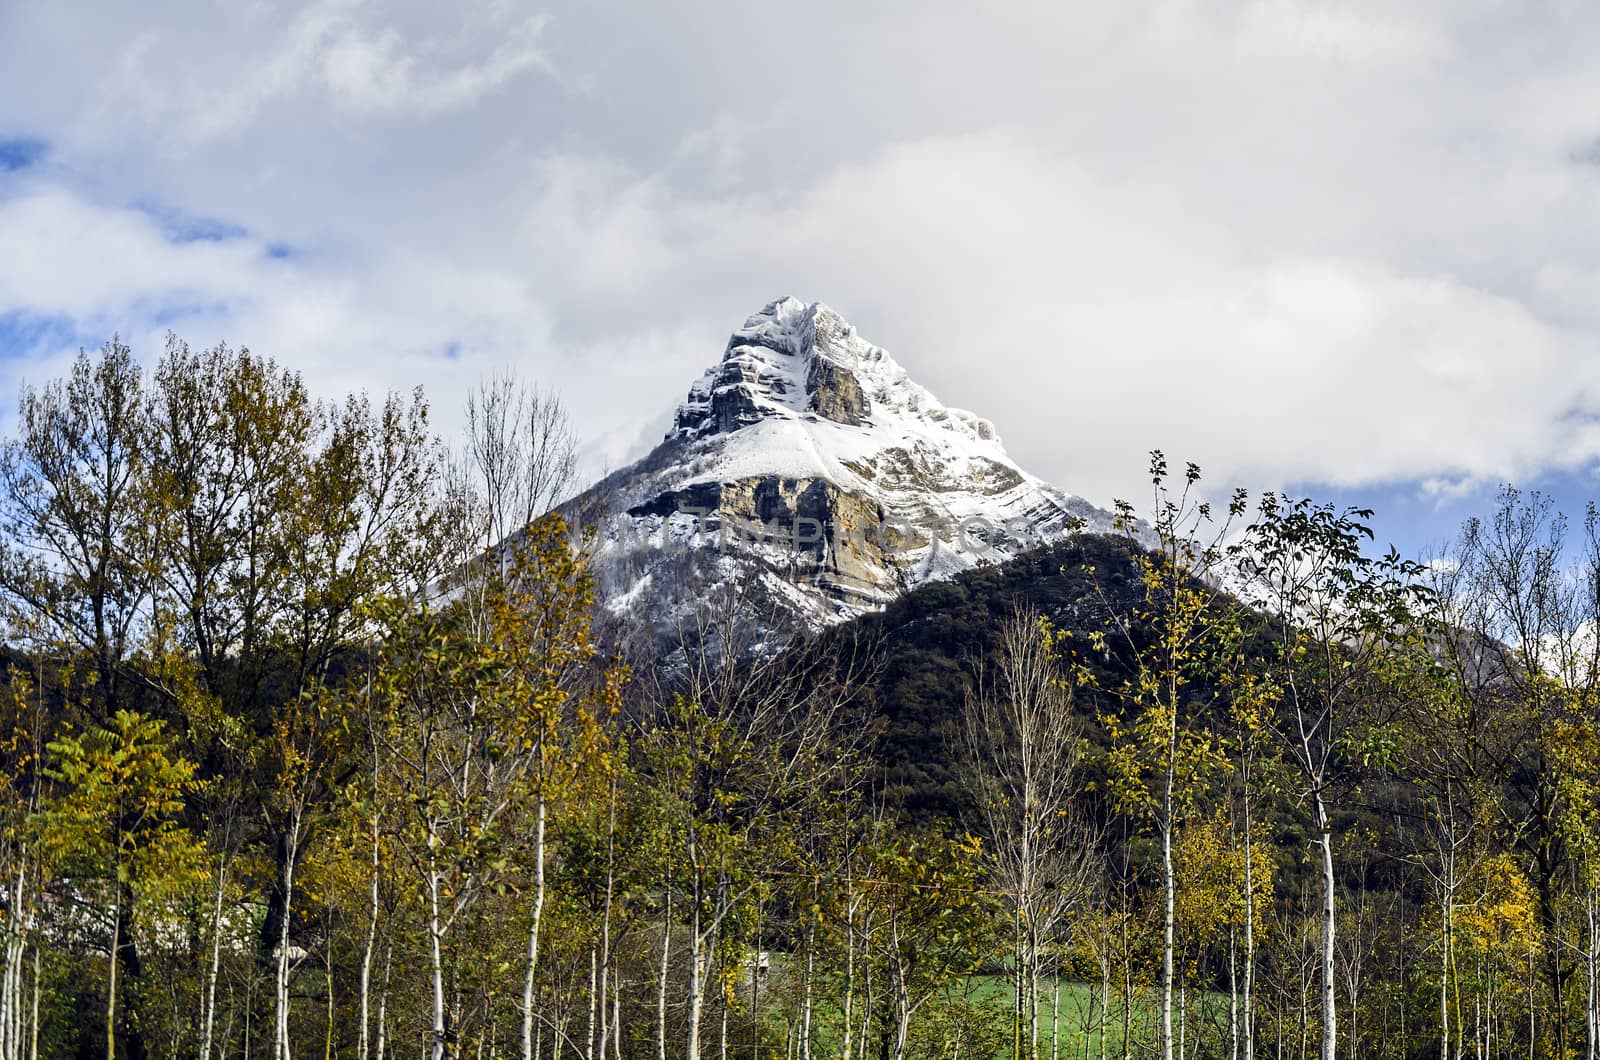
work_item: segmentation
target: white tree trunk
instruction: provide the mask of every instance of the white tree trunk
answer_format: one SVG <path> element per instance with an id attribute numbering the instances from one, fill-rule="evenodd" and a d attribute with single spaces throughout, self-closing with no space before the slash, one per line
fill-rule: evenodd
<path id="1" fill-rule="evenodd" d="M 4 940 L 4 967 L 0 977 L 0 1057 L 4 1060 L 16 1060 L 20 1046 L 20 1040 L 14 1016 L 20 1004 L 19 997 L 20 931 L 13 923 L 8 923 L 6 929 L 0 935 Z M 20 909 L 21 884 L 20 879 L 7 897 L 11 910 Z"/>
<path id="2" fill-rule="evenodd" d="M 1051 1060 L 1059 1060 L 1060 995 L 1060 970 L 1058 966 L 1053 981 L 1051 1029 L 1052 1033 L 1051 1048 Z"/>
<path id="3" fill-rule="evenodd" d="M 360 968 L 359 995 L 360 1025 L 358 1039 L 358 1060 L 370 1060 L 370 1001 L 372 970 L 380 911 L 379 877 L 380 873 L 380 840 L 378 824 L 375 818 L 372 833 L 372 853 L 370 867 L 368 923 Z"/>
<path id="4" fill-rule="evenodd" d="M 15 1015 L 20 1007 L 19 997 L 20 993 L 18 970 L 19 963 L 18 942 L 14 937 L 7 937 L 5 943 L 5 963 L 3 976 L 0 976 L 0 1056 L 7 1060 L 15 1060 L 19 1051 L 20 1041 Z"/>
<path id="5" fill-rule="evenodd" d="M 1586 990 L 1585 1020 L 1586 1042 L 1586 1060 L 1596 1060 L 1600 1055 L 1600 1037 L 1597 1033 L 1597 1008 L 1600 1004 L 1600 982 L 1596 982 L 1600 974 L 1600 924 L 1595 889 L 1592 883 L 1587 886 L 1585 897 L 1585 907 L 1587 922 L 1587 935 L 1585 941 L 1585 968 Z"/>
<path id="6" fill-rule="evenodd" d="M 1022 1060 L 1023 1018 L 1026 1002 L 1026 984 L 1027 964 L 1024 949 L 1022 926 L 1022 909 L 1020 901 L 1013 911 L 1013 961 L 1012 1056 L 1018 1060 Z"/>
<path id="7" fill-rule="evenodd" d="M 688 997 L 689 1007 L 686 1039 L 685 1060 L 700 1060 L 701 1043 L 700 1039 L 701 1023 L 703 1014 L 705 985 L 710 962 L 710 948 L 701 930 L 700 915 L 697 907 L 692 918 L 692 947 Z"/>
<path id="8" fill-rule="evenodd" d="M 7 971 L 8 975 L 7 1008 L 13 1029 L 8 1038 L 6 1056 L 12 1060 L 21 1060 L 24 1050 L 24 1039 L 29 1029 L 26 1005 L 28 999 L 26 965 L 28 944 L 34 928 L 27 892 L 27 857 L 25 851 L 21 857 L 12 897 L 9 921 Z M 33 986 L 34 1010 L 37 1009 L 38 985 L 37 978 L 38 950 L 35 946 L 35 973 Z"/>
<path id="9" fill-rule="evenodd" d="M 15 943 L 8 930 L 4 935 L 5 943 L 5 957 L 3 973 L 0 973 L 0 1057 L 4 1060 L 16 1060 L 16 1045 L 12 1031 L 13 1022 L 11 1016 L 15 1003 L 16 988 L 15 981 Z"/>
<path id="10" fill-rule="evenodd" d="M 614 999 L 616 993 L 612 988 L 610 973 L 609 958 L 605 956 L 605 947 L 602 947 L 599 972 L 599 1045 L 597 1054 L 598 1060 L 606 1060 L 607 1044 L 610 1040 L 612 1028 L 610 1015 L 613 1007 L 610 1002 Z"/>
<path id="11" fill-rule="evenodd" d="M 1230 925 L 1229 932 L 1228 961 L 1229 1000 L 1228 1024 L 1229 1050 L 1230 1060 L 1238 1060 L 1240 1032 L 1239 1007 L 1240 1003 L 1237 968 L 1237 945 L 1236 930 Z"/>
<path id="12" fill-rule="evenodd" d="M 29 1060 L 38 1060 L 40 1000 L 41 989 L 42 955 L 40 947 L 36 944 L 34 949 L 33 978 L 31 1002 L 30 1035 Z"/>
<path id="13" fill-rule="evenodd" d="M 610 1021 L 611 1007 L 607 1002 L 612 988 L 610 971 L 612 963 L 611 937 L 615 884 L 615 850 L 617 789 L 614 777 L 608 792 L 608 820 L 606 878 L 599 961 L 598 1007 L 599 1011 L 599 1038 L 598 1059 L 604 1060 L 612 1029 Z"/>
<path id="14" fill-rule="evenodd" d="M 545 872 L 545 835 L 547 808 L 542 783 L 536 805 L 535 849 L 535 895 L 529 934 L 522 1004 L 522 1060 L 535 1060 L 534 1029 L 534 995 L 539 953 L 540 934 L 546 887 Z"/>
<path id="15" fill-rule="evenodd" d="M 1322 952 L 1320 956 L 1323 1017 L 1321 1052 L 1322 1060 L 1336 1060 L 1337 1026 L 1337 1006 L 1335 989 L 1334 966 L 1336 926 L 1335 887 L 1331 825 L 1319 788 L 1314 794 L 1315 815 L 1319 838 L 1323 888 Z"/>
<path id="16" fill-rule="evenodd" d="M 290 931 L 295 863 L 298 851 L 298 835 L 300 824 L 297 816 L 291 823 L 285 843 L 285 861 L 283 873 L 284 896 L 275 974 L 274 1060 L 291 1060 L 291 1049 L 289 1029 L 290 1003 L 289 977 L 290 963 Z"/>
<path id="17" fill-rule="evenodd" d="M 893 1060 L 905 1060 L 909 1032 L 910 1014 L 909 991 L 902 972 L 896 979 L 895 1014 L 896 1018 L 893 1051 Z"/>
<path id="18" fill-rule="evenodd" d="M 1100 1008 L 1098 1019 L 1098 1055 L 1101 1060 L 1105 1060 L 1107 1053 L 1107 1043 L 1106 1034 L 1109 1023 L 1109 997 L 1112 971 L 1109 951 L 1102 958 L 1101 968 L 1102 974 Z M 1106 942 L 1109 943 L 1109 931 L 1106 932 Z"/>
<path id="19" fill-rule="evenodd" d="M 226 859 L 219 863 L 211 929 L 212 935 L 203 1007 L 203 1020 L 201 1060 L 211 1060 L 216 1010 L 216 992 L 220 968 L 223 911 L 226 882 Z"/>
<path id="20" fill-rule="evenodd" d="M 1132 1023 L 1133 993 L 1133 963 L 1128 943 L 1126 895 L 1124 895 L 1122 934 L 1123 969 L 1122 982 L 1122 1044 L 1121 1053 L 1123 1060 L 1131 1060 L 1133 1044 Z"/>
<path id="21" fill-rule="evenodd" d="M 662 926 L 662 940 L 657 982 L 657 1050 L 658 1060 L 667 1060 L 667 999 L 669 972 L 672 897 L 670 886 L 665 890 Z"/>
<path id="22" fill-rule="evenodd" d="M 442 928 L 439 903 L 440 882 L 438 870 L 430 864 L 428 873 L 429 903 L 429 948 L 432 995 L 432 1033 L 431 1054 L 433 1060 L 444 1060 L 446 1042 L 445 998 L 442 968 Z M 430 851 L 434 845 L 430 839 Z"/>
<path id="23" fill-rule="evenodd" d="M 391 968 L 393 940 L 392 936 L 386 940 L 383 975 L 379 991 L 376 1019 L 376 1041 L 374 1051 L 374 1060 L 385 1060 L 387 1041 L 387 1002 Z"/>
<path id="24" fill-rule="evenodd" d="M 27 990 L 26 943 L 25 938 L 17 943 L 17 965 L 14 1007 L 14 1027 L 13 1042 L 14 1056 L 20 1060 L 23 1054 L 23 1043 L 28 1033 L 26 1001 Z"/>
<path id="25" fill-rule="evenodd" d="M 814 922 L 808 922 L 806 945 L 806 955 L 803 990 L 800 1052 L 801 1060 L 811 1060 L 811 1046 L 812 1030 L 815 928 Z"/>
<path id="26" fill-rule="evenodd" d="M 846 946 L 844 996 L 842 1007 L 842 1027 L 841 1060 L 852 1060 L 854 1022 L 853 1016 L 855 989 L 855 927 L 854 923 L 855 901 L 848 863 L 846 869 L 846 899 L 845 903 L 846 921 L 845 942 Z"/>
<path id="27" fill-rule="evenodd" d="M 1186 1052 L 1187 1006 L 1187 984 L 1186 982 L 1179 988 L 1178 1013 L 1178 1030 L 1176 1050 L 1178 1060 L 1185 1060 Z"/>
<path id="28" fill-rule="evenodd" d="M 1039 1017 L 1039 992 L 1040 970 L 1039 942 L 1035 928 L 1030 922 L 1028 943 L 1029 951 L 1029 1002 L 1030 1040 L 1029 1057 L 1033 1060 L 1038 1060 L 1040 1024 Z"/>
<path id="29" fill-rule="evenodd" d="M 115 1014 L 117 994 L 118 946 L 121 927 L 121 887 L 114 880 L 113 885 L 114 894 L 112 922 L 109 947 L 107 1003 L 105 1023 L 107 1060 L 115 1060 Z"/>
<path id="30" fill-rule="evenodd" d="M 589 955 L 589 976 L 588 1007 L 585 1042 L 585 1060 L 595 1060 L 596 1036 L 599 1029 L 597 1018 L 597 1007 L 603 1009 L 603 1003 L 599 997 L 599 985 L 598 956 L 596 947 L 591 944 Z M 602 1049 L 604 1044 L 604 1036 L 601 1032 L 600 1041 Z"/>
<path id="31" fill-rule="evenodd" d="M 1449 1060 L 1451 1032 L 1449 1013 L 1449 992 L 1453 927 L 1452 923 L 1453 905 L 1449 881 L 1447 876 L 1441 919 L 1441 973 L 1439 998 L 1440 1012 L 1440 1060 Z"/>
<path id="32" fill-rule="evenodd" d="M 1245 886 L 1244 957 L 1241 1023 L 1243 1060 L 1254 1060 L 1254 1000 L 1253 996 L 1255 965 L 1255 922 L 1253 864 L 1253 825 L 1247 775 L 1244 799 L 1244 858 Z"/>
<path id="33" fill-rule="evenodd" d="M 1175 923 L 1175 875 L 1172 844 L 1173 840 L 1174 770 L 1171 759 L 1176 753 L 1173 747 L 1168 763 L 1163 793 L 1161 831 L 1163 875 L 1163 931 L 1161 976 L 1160 1047 L 1162 1060 L 1173 1060 L 1174 1033 L 1173 1024 Z M 1332 1060 L 1331 1055 L 1324 1060 Z"/>

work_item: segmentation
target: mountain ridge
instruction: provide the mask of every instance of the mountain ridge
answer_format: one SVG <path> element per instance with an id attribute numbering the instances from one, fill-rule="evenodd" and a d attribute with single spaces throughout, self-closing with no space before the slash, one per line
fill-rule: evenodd
<path id="1" fill-rule="evenodd" d="M 1111 514 L 1030 474 L 1010 460 L 990 420 L 940 402 L 881 347 L 869 343 L 831 307 L 787 297 L 770 302 L 732 333 L 720 359 L 692 383 L 661 443 L 641 460 L 609 476 L 561 508 L 570 520 L 596 531 L 591 543 L 601 602 L 610 613 L 673 623 L 719 586 L 737 581 L 754 590 L 767 625 L 813 631 L 878 609 L 910 589 L 978 566 L 999 563 L 1082 529 L 1109 530 Z"/>

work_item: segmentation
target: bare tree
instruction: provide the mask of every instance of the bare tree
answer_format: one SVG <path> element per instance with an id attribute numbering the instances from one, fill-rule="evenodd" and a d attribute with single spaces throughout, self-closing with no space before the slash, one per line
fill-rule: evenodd
<path id="1" fill-rule="evenodd" d="M 565 407 L 557 395 L 538 389 L 508 371 L 485 378 L 467 399 L 466 466 L 482 496 L 484 546 L 492 546 L 523 529 L 561 500 L 576 477 L 577 437 Z"/>
<path id="2" fill-rule="evenodd" d="M 856 728 L 840 720 L 871 657 L 849 642 L 801 641 L 782 651 L 749 584 L 716 589 L 677 625 L 677 648 L 664 667 L 640 674 L 639 688 L 655 716 L 644 720 L 643 747 L 672 820 L 670 841 L 677 867 L 664 887 L 677 891 L 687 926 L 688 983 L 684 993 L 687 1015 L 683 1055 L 689 1060 L 702 1056 L 701 1026 L 716 971 L 741 959 L 728 929 L 762 884 L 748 860 L 755 851 L 783 849 L 825 792 L 842 784 Z"/>
<path id="3" fill-rule="evenodd" d="M 1572 797 L 1587 756 L 1572 754 L 1571 735 L 1591 729 L 1594 698 L 1600 693 L 1600 639 L 1594 635 L 1600 615 L 1600 512 L 1591 504 L 1575 529 L 1548 496 L 1507 486 L 1490 517 L 1469 519 L 1452 551 L 1434 566 L 1434 588 L 1440 604 L 1442 652 L 1461 691 L 1455 722 L 1463 760 L 1447 763 L 1464 782 L 1479 776 L 1499 779 L 1505 795 L 1495 800 L 1500 825 L 1518 849 L 1536 893 L 1538 922 L 1547 940 L 1560 939 L 1567 901 L 1577 897 L 1586 910 L 1589 898 L 1566 893 L 1576 880 L 1588 891 L 1587 846 L 1584 799 Z M 1557 1053 L 1571 1049 L 1566 1014 L 1579 955 L 1591 997 L 1585 1004 L 1586 1052 L 1600 1053 L 1600 1017 L 1592 1013 L 1600 987 L 1600 945 L 1593 940 L 1577 950 L 1552 942 L 1538 955 L 1552 1000 L 1548 1013 L 1530 1012 L 1529 1038 L 1552 1038 Z"/>
<path id="4" fill-rule="evenodd" d="M 997 659 L 980 676 L 980 687 L 966 698 L 962 732 L 966 782 L 976 804 L 991 872 L 1012 908 L 1015 922 L 1015 995 L 1013 1055 L 1038 1057 L 1039 991 L 1043 952 L 1062 918 L 1081 895 L 1093 869 L 1095 838 L 1076 807 L 1081 740 L 1073 713 L 1073 694 L 1052 649 L 1053 630 L 1039 612 L 1018 608 L 1002 626 Z M 1023 1021 L 1028 1027 L 1024 1049 Z"/>

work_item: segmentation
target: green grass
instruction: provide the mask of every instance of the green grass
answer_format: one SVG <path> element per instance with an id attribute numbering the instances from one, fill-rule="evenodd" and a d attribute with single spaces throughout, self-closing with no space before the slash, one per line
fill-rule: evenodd
<path id="1" fill-rule="evenodd" d="M 1099 1060 L 1099 985 L 1061 978 L 1058 1023 L 1060 1041 L 1056 1053 L 1061 1060 Z M 986 1040 L 1000 1042 L 994 1054 L 995 1060 L 1008 1060 L 1012 1053 L 1011 1009 L 1014 987 L 1008 975 L 973 975 L 955 995 L 992 1012 L 996 1034 Z M 1136 1054 L 1154 1039 L 1157 995 L 1148 989 L 1133 1003 L 1132 1030 Z M 1040 985 L 1040 1057 L 1050 1057 L 1052 1049 L 1052 1009 L 1055 981 L 1047 977 Z M 1122 1003 L 1114 989 L 1106 1021 L 1106 1055 L 1109 1060 L 1120 1060 L 1122 1053 Z M 835 1012 L 819 1013 L 816 1046 L 824 1052 L 839 1045 L 831 1040 Z M 1191 1005 L 1226 1006 L 1226 995 L 1190 995 Z M 935 1000 L 919 1014 L 918 1022 L 926 1021 L 942 1002 Z M 1191 1050 L 1200 1019 L 1198 1013 L 1191 1012 Z M 1028 1030 L 1024 1022 L 1021 1033 L 1026 1037 Z"/>
<path id="2" fill-rule="evenodd" d="M 1059 1055 L 1065 1060 L 1083 1057 L 1086 1042 L 1089 1056 L 1094 1060 L 1099 1057 L 1099 987 L 1093 984 L 1063 979 L 1059 983 Z M 1014 993 L 1013 983 L 1008 976 L 974 976 L 969 982 L 973 998 L 991 1002 L 1003 1012 L 1009 1013 Z M 1046 1056 L 1050 1054 L 1052 1039 L 1052 1010 L 1055 982 L 1048 978 L 1040 983 L 1039 1014 L 1041 1053 Z M 1115 994 L 1112 999 L 1112 1010 L 1107 1016 L 1107 1056 L 1120 1056 L 1122 1036 L 1120 1003 Z M 1133 1017 L 1136 1036 L 1142 1022 L 1154 1014 L 1148 1005 L 1136 1003 Z M 1028 1033 L 1025 1013 L 1021 1032 L 1025 1037 Z"/>
<path id="3" fill-rule="evenodd" d="M 1099 985 L 1064 978 L 1060 980 L 1058 1056 L 1063 1060 L 1098 1060 L 1100 1053 Z M 1227 994 L 1194 991 L 1189 993 L 1186 1034 L 1191 1052 L 1207 1036 L 1214 1042 L 1226 1034 Z M 1130 1022 L 1135 1056 L 1156 1041 L 1159 993 L 1153 986 L 1135 998 Z M 993 1003 L 1001 1012 L 1009 1014 L 1014 995 L 1012 979 L 1003 975 L 973 976 L 968 983 L 972 997 Z M 1123 1005 L 1120 997 L 1114 988 L 1105 1022 L 1107 1059 L 1121 1060 L 1123 1039 Z M 1040 984 L 1039 1024 L 1041 1057 L 1050 1056 L 1052 1040 L 1052 1009 L 1054 981 L 1047 977 Z M 998 1056 L 1010 1057 L 1009 1032 L 1006 1047 Z M 1175 1034 L 1178 1030 L 1179 1011 L 1174 1011 Z M 1025 1022 L 1021 1034 L 1029 1033 Z"/>

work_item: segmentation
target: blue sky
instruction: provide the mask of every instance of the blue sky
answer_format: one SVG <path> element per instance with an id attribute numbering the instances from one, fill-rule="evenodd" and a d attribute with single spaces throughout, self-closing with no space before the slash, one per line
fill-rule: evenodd
<path id="1" fill-rule="evenodd" d="M 1549 491 L 1574 512 L 1593 494 L 1600 452 L 1600 95 L 1600 8 L 1471 0 L 1092 0 L 1071 4 L 846 3 L 641 5 L 403 0 L 199 0 L 141 5 L 0 4 L 0 398 L 58 372 L 71 351 L 118 333 L 152 356 L 169 328 L 194 344 L 241 343 L 301 370 L 318 392 L 425 386 L 447 433 L 472 382 L 505 366 L 563 394 L 581 428 L 590 471 L 632 459 L 659 436 L 674 404 L 746 315 L 781 294 L 829 302 L 944 400 L 992 418 L 1019 464 L 1094 501 L 1141 494 L 1146 450 L 1204 465 L 1209 481 L 1287 489 L 1378 508 L 1379 534 L 1415 551 L 1444 540 L 1506 480 Z"/>
<path id="2" fill-rule="evenodd" d="M 1433 496 L 1411 484 L 1341 488 L 1315 483 L 1288 486 L 1292 494 L 1312 497 L 1341 506 L 1373 510 L 1374 545 L 1380 550 L 1392 544 L 1406 556 L 1427 560 L 1449 556 L 1465 522 L 1472 517 L 1488 519 L 1498 506 L 1503 483 L 1483 483 L 1448 497 Z M 1566 515 L 1573 532 L 1581 525 L 1589 502 L 1600 501 L 1600 483 L 1592 472 L 1576 473 L 1551 473 L 1523 476 L 1514 485 L 1525 494 L 1537 492 L 1551 500 L 1558 511 Z"/>

